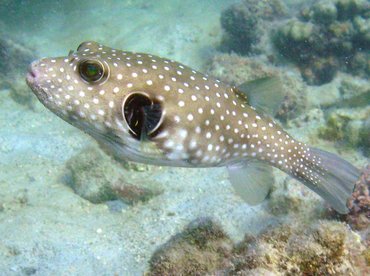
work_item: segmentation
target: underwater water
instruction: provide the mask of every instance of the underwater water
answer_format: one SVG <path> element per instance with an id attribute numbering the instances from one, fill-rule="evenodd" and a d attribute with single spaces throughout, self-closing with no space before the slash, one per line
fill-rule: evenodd
<path id="1" fill-rule="evenodd" d="M 0 9 L 0 275 L 370 275 L 370 161 L 370 0 L 326 0 L 314 1 L 268 0 L 158 1 L 128 0 L 81 1 L 1 0 Z M 323 155 L 324 164 L 314 163 L 307 171 L 328 167 L 332 173 L 323 173 L 323 182 L 344 184 L 338 189 L 328 186 L 330 191 L 345 198 L 332 198 L 318 188 L 304 175 L 307 187 L 294 177 L 294 173 L 286 174 L 290 160 L 282 156 L 281 160 L 267 154 L 275 144 L 279 154 L 289 156 L 287 146 L 293 138 L 312 147 L 330 152 L 350 163 L 344 163 L 335 157 Z M 125 93 L 137 76 L 127 61 L 113 65 L 112 57 L 119 53 L 134 59 L 139 57 L 118 51 L 153 54 L 139 58 L 135 69 L 158 79 L 145 79 L 142 93 L 127 106 L 120 99 L 108 104 L 110 94 Z M 226 100 L 240 94 L 243 86 L 258 94 L 248 94 L 248 104 L 255 100 L 258 117 L 253 109 L 247 109 L 258 121 L 254 122 L 229 108 Z M 96 107 L 100 115 L 110 114 L 107 108 L 120 107 L 121 120 L 117 126 L 127 123 L 131 130 L 119 138 L 105 121 L 103 129 L 90 110 Z M 91 120 L 81 124 L 82 116 L 72 118 L 67 102 L 75 88 L 79 102 L 90 97 L 92 108 L 84 106 Z M 146 91 L 170 92 L 176 87 L 175 101 L 169 100 L 148 110 L 139 108 L 148 100 Z M 47 93 L 38 87 L 36 65 L 49 69 L 44 80 L 52 97 L 66 90 L 72 92 L 61 96 L 60 105 L 53 106 L 45 100 Z M 63 58 L 73 58 L 71 65 L 85 59 L 84 52 L 100 62 L 86 66 L 90 71 L 76 70 L 67 77 Z M 213 139 L 229 135 L 235 139 L 245 127 L 253 139 L 240 144 L 232 143 L 223 149 Z M 269 179 L 261 168 L 258 174 L 252 174 L 253 160 L 262 157 L 276 167 Z M 258 79 L 280 80 L 258 90 L 241 84 Z M 163 69 L 157 73 L 144 71 L 155 55 L 170 60 L 158 60 Z M 153 125 L 164 123 L 159 129 L 165 140 L 163 144 L 151 144 Z M 268 137 L 253 131 L 254 125 L 261 130 L 270 117 L 274 120 Z M 156 82 L 166 77 L 167 63 L 178 68 L 168 73 L 168 82 L 159 91 Z M 287 140 L 270 141 L 275 132 L 281 135 L 279 126 L 289 134 Z M 44 57 L 65 57 L 56 61 L 44 60 L 44 66 L 33 62 Z M 185 117 L 162 120 L 164 106 L 168 114 Z M 128 149 L 118 154 L 117 136 Z M 200 117 L 205 124 L 199 134 L 195 127 Z M 91 84 L 91 77 L 107 78 L 103 82 Z M 207 93 L 211 99 L 200 103 L 201 93 Z M 181 89 L 176 82 L 186 77 L 186 83 Z M 174 129 L 183 135 L 166 137 Z M 244 168 L 230 166 L 230 162 L 242 164 Z M 126 118 L 127 114 L 133 115 L 134 125 Z M 171 60 L 190 67 L 189 71 Z M 230 124 L 234 131 L 228 135 Z"/>

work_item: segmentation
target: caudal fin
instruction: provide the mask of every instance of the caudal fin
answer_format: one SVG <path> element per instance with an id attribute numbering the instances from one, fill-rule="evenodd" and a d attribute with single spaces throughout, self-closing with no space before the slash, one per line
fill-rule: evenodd
<path id="1" fill-rule="evenodd" d="M 348 213 L 347 201 L 351 196 L 354 189 L 355 185 L 358 180 L 361 172 L 351 164 L 334 154 L 314 148 L 309 148 L 308 153 L 301 160 L 293 170 L 293 175 L 328 202 L 338 212 L 342 214 Z"/>

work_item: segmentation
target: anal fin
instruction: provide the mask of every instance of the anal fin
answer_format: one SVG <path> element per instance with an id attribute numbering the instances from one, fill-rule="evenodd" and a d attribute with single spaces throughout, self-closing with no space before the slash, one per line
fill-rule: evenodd
<path id="1" fill-rule="evenodd" d="M 255 205 L 260 203 L 267 197 L 271 190 L 272 186 L 274 182 L 274 177 L 272 173 L 272 167 L 265 163 L 258 161 L 252 161 L 250 162 L 244 162 L 233 165 L 228 166 L 229 179 L 234 189 L 235 193 L 243 199 L 247 203 L 251 205 Z"/>

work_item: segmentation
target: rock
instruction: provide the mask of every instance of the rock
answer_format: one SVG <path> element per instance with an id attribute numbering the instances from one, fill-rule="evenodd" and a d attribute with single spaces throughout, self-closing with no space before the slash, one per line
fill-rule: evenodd
<path id="1" fill-rule="evenodd" d="M 27 47 L 23 44 L 3 34 L 0 40 L 0 90 L 9 90 L 11 98 L 18 103 L 24 105 L 28 106 L 33 109 L 35 109 L 37 100 L 31 91 L 27 86 L 25 82 L 25 77 L 29 64 L 36 59 L 37 54 L 35 50 Z"/>
<path id="2" fill-rule="evenodd" d="M 189 226 L 181 233 L 175 236 L 154 254 L 150 262 L 150 271 L 147 275 L 262 275 L 295 275 L 359 275 L 366 270 L 365 254 L 366 247 L 362 245 L 358 235 L 353 232 L 343 223 L 330 221 L 323 221 L 316 223 L 304 223 L 296 222 L 282 225 L 267 231 L 256 237 L 247 235 L 241 243 L 234 245 L 220 227 L 208 220 L 194 226 Z"/>
<path id="3" fill-rule="evenodd" d="M 24 76 L 30 63 L 36 59 L 37 53 L 34 49 L 29 48 L 20 42 L 13 39 L 7 36 L 3 35 L 0 39 L 0 74 L 13 79 L 15 74 L 22 75 Z"/>
<path id="4" fill-rule="evenodd" d="M 355 233 L 351 232 L 344 224 L 336 222 L 324 221 L 312 225 L 306 224 L 302 225 L 294 224 L 289 226 L 285 225 L 269 231 L 254 239 L 247 237 L 240 246 L 239 253 L 233 261 L 234 266 L 231 274 L 248 274 L 251 269 L 264 268 L 274 275 L 286 274 L 303 275 L 335 274 L 346 275 L 353 273 L 357 274 L 360 270 L 353 265 L 353 261 L 357 259 L 364 259 L 361 255 L 364 249 Z"/>
<path id="5" fill-rule="evenodd" d="M 209 219 L 200 219 L 188 225 L 184 231 L 170 239 L 164 246 L 155 252 L 150 261 L 150 271 L 147 275 L 204 275 L 215 271 L 222 267 L 223 260 L 231 254 L 232 244 L 229 238 L 218 225 Z"/>
<path id="6" fill-rule="evenodd" d="M 365 127 L 364 129 L 365 122 L 370 116 L 370 108 L 364 109 L 357 109 L 351 108 L 349 109 L 335 109 L 328 113 L 326 121 L 326 126 L 320 127 L 318 133 L 319 137 L 325 139 L 338 142 L 345 142 L 348 146 L 357 147 L 362 147 L 362 141 L 363 133 L 369 130 Z"/>
<path id="7" fill-rule="evenodd" d="M 129 171 L 121 164 L 115 161 L 99 149 L 94 147 L 88 147 L 69 160 L 66 165 L 69 177 L 68 183 L 76 193 L 83 198 L 95 204 L 113 200 L 120 199 L 128 204 L 134 204 L 140 202 L 144 202 L 161 193 L 159 184 L 149 180 L 147 181 L 141 176 L 140 180 L 131 176 Z"/>
<path id="8" fill-rule="evenodd" d="M 146 202 L 152 198 L 162 193 L 161 192 L 161 191 L 157 189 L 150 189 L 145 187 L 145 185 L 141 185 L 138 183 L 135 185 L 127 183 L 124 180 L 120 179 L 117 182 L 113 183 L 111 188 L 114 192 L 117 197 L 127 204 L 133 205 L 134 204 L 141 202 Z"/>

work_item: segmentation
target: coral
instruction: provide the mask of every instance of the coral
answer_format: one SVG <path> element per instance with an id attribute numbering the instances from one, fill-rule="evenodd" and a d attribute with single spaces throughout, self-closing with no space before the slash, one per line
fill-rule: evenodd
<path id="1" fill-rule="evenodd" d="M 249 57 L 244 57 L 234 54 L 216 54 L 213 57 L 208 66 L 207 73 L 218 78 L 223 81 L 237 86 L 247 81 L 270 76 L 279 76 L 283 86 L 283 91 L 285 94 L 285 98 L 280 108 L 275 116 L 284 122 L 291 118 L 295 117 L 305 110 L 306 105 L 306 90 L 299 77 L 293 74 L 288 75 L 278 68 L 268 64 L 260 59 Z"/>
<path id="2" fill-rule="evenodd" d="M 331 81 L 334 77 L 337 71 L 344 68 L 347 72 L 365 77 L 369 77 L 369 55 L 367 52 L 369 49 L 370 31 L 370 20 L 366 11 L 370 10 L 368 1 L 354 0 L 324 0 L 314 3 L 310 8 L 304 8 L 300 14 L 300 19 L 295 19 L 291 20 L 279 27 L 273 39 L 275 46 L 281 54 L 295 63 L 299 68 L 303 77 L 308 84 L 315 85 L 320 85 Z"/>
<path id="3" fill-rule="evenodd" d="M 350 211 L 346 216 L 346 221 L 355 229 L 360 230 L 364 230 L 370 228 L 370 163 L 364 169 L 359 181 L 356 185 L 355 191 L 353 192 L 352 197 L 348 204 Z"/>
<path id="4" fill-rule="evenodd" d="M 359 236 L 353 232 L 343 223 L 330 221 L 322 221 L 312 224 L 304 224 L 297 222 L 292 224 L 280 226 L 254 237 L 247 235 L 241 243 L 234 245 L 220 227 L 208 220 L 191 224 L 181 233 L 175 236 L 153 255 L 150 264 L 150 275 L 261 275 L 303 275 L 353 275 L 366 269 L 366 259 L 368 253 L 365 246 L 361 244 Z"/>
<path id="5" fill-rule="evenodd" d="M 324 24 L 328 24 L 333 22 L 337 19 L 338 13 L 337 8 L 334 2 L 326 1 L 320 1 L 315 3 L 312 7 L 312 16 L 314 21 L 318 23 Z"/>
<path id="6" fill-rule="evenodd" d="M 77 194 L 83 198 L 93 203 L 100 203 L 111 200 L 120 199 L 126 203 L 131 204 L 147 201 L 151 198 L 161 193 L 160 188 L 153 188 L 157 185 L 152 181 L 148 184 L 142 179 L 139 181 L 130 178 L 129 173 L 121 164 L 115 161 L 99 149 L 92 147 L 88 147 L 77 155 L 68 160 L 66 166 L 69 173 L 69 178 L 68 183 Z"/>
<path id="7" fill-rule="evenodd" d="M 222 12 L 221 17 L 221 24 L 225 32 L 223 39 L 221 48 L 228 51 L 234 51 L 241 54 L 246 54 L 252 51 L 253 47 L 259 40 L 264 30 L 263 25 L 263 20 L 270 20 L 284 14 L 285 10 L 283 5 L 279 0 L 267 1 L 266 0 L 260 1 L 245 0 L 233 5 Z"/>
<path id="8" fill-rule="evenodd" d="M 161 248 L 155 252 L 150 261 L 150 273 L 147 275 L 203 275 L 214 271 L 221 268 L 224 259 L 231 255 L 232 245 L 230 240 L 220 227 L 209 219 L 200 219 L 187 226 L 185 230 L 180 234 L 175 236 L 170 240 Z"/>
<path id="9" fill-rule="evenodd" d="M 354 18 L 357 14 L 364 15 L 365 15 L 365 13 L 369 11 L 370 5 L 368 1 L 364 0 L 335 0 L 336 5 L 338 10 L 338 19 L 341 20 L 348 20 Z"/>
<path id="10" fill-rule="evenodd" d="M 310 59 L 310 53 L 315 42 L 315 36 L 316 32 L 315 25 L 309 22 L 302 22 L 296 19 L 287 22 L 286 24 L 279 28 L 278 32 L 275 38 L 275 44 L 283 55 L 287 56 L 294 60 L 298 62 L 304 62 Z M 292 43 L 293 42 L 295 47 L 289 47 L 289 43 Z"/>

